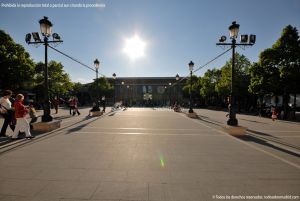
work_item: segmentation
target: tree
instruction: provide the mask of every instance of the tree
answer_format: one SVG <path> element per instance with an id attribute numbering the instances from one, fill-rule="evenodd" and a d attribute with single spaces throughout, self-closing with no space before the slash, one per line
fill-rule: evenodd
<path id="1" fill-rule="evenodd" d="M 78 82 L 74 83 L 73 84 L 73 92 L 76 94 L 80 92 L 84 87 L 84 85 L 82 83 Z"/>
<path id="2" fill-rule="evenodd" d="M 187 78 L 185 84 L 183 88 L 183 95 L 185 98 L 189 98 L 190 90 L 192 90 L 192 97 L 193 99 L 198 98 L 200 98 L 200 96 L 199 92 L 201 87 L 200 86 L 200 82 L 198 77 L 194 75 L 192 77 L 192 89 L 190 89 L 190 79 L 191 81 L 190 77 Z"/>
<path id="3" fill-rule="evenodd" d="M 237 53 L 235 53 L 235 77 L 234 88 L 236 100 L 238 104 L 238 110 L 240 110 L 242 106 L 246 109 L 248 109 L 250 103 L 249 101 L 249 97 L 248 86 L 250 82 L 250 79 L 249 68 L 251 65 L 251 63 L 248 58 L 247 58 L 243 55 L 241 55 Z M 221 76 L 215 87 L 217 92 L 221 97 L 225 97 L 229 96 L 231 89 L 231 76 L 232 60 L 230 59 L 221 69 Z"/>
<path id="4" fill-rule="evenodd" d="M 32 83 L 32 81 L 34 74 L 34 69 L 35 65 L 29 54 L 25 50 L 20 44 L 16 44 L 10 36 L 10 35 L 6 33 L 2 30 L 0 30 L 0 67 L 1 71 L 0 76 L 0 88 L 2 89 L 23 90 L 29 88 L 28 84 Z"/>
<path id="5" fill-rule="evenodd" d="M 283 102 L 285 118 L 286 118 L 289 99 L 289 93 L 294 93 L 294 97 L 295 95 L 300 92 L 299 86 L 300 84 L 299 75 L 300 77 L 300 42 L 298 32 L 296 28 L 289 25 L 283 29 L 281 36 L 275 43 L 272 47 L 265 50 L 260 53 L 259 59 L 258 63 L 251 67 L 251 83 L 248 90 L 252 93 L 263 93 L 268 92 L 272 94 L 276 95 L 283 94 Z"/>
<path id="6" fill-rule="evenodd" d="M 201 86 L 200 91 L 200 95 L 204 97 L 206 104 L 206 105 L 213 104 L 215 105 L 218 97 L 218 94 L 216 90 L 216 85 L 219 81 L 221 78 L 221 70 L 215 68 L 211 70 L 209 69 L 205 72 L 204 76 L 200 79 L 200 84 Z"/>
<path id="7" fill-rule="evenodd" d="M 112 96 L 113 94 L 113 88 L 106 78 L 105 77 L 101 77 L 99 78 L 94 80 L 94 82 L 88 85 L 88 89 L 89 93 L 92 98 L 92 99 L 96 100 L 102 97 L 99 96 Z"/>
<path id="8" fill-rule="evenodd" d="M 300 73 L 300 44 L 299 35 L 296 27 L 292 27 L 290 24 L 283 29 L 281 36 L 272 47 L 276 53 L 275 61 L 278 63 L 278 68 L 280 75 L 280 77 L 284 85 L 283 90 L 283 99 L 285 119 L 287 116 L 287 111 L 289 99 L 289 94 L 294 93 L 295 98 L 297 92 L 300 92 L 299 87 L 300 83 L 299 79 Z M 294 118 L 295 116 L 296 105 L 294 105 Z"/>
<path id="9" fill-rule="evenodd" d="M 249 70 L 250 74 L 250 83 L 248 89 L 249 92 L 258 96 L 259 100 L 259 114 L 262 115 L 262 108 L 263 98 L 264 96 L 269 94 L 277 96 L 278 95 L 282 93 L 282 81 L 281 81 L 278 69 L 276 66 L 276 64 L 272 58 L 276 56 L 274 51 L 270 48 L 260 53 L 259 58 L 259 62 L 252 65 Z"/>
<path id="10" fill-rule="evenodd" d="M 49 87 L 49 89 L 50 97 L 59 96 L 66 94 L 71 90 L 73 89 L 73 84 L 70 79 L 68 74 L 64 72 L 62 64 L 55 61 L 50 61 L 48 64 Z M 43 94 L 44 86 L 44 72 L 45 64 L 41 62 L 40 62 L 36 64 L 35 73 L 35 88 L 38 95 L 42 95 Z"/>

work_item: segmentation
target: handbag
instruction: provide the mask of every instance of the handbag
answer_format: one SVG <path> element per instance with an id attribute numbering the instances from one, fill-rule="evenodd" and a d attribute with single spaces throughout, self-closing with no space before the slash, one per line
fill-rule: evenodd
<path id="1" fill-rule="evenodd" d="M 0 114 L 6 114 L 7 112 L 7 108 L 3 106 L 0 104 Z"/>

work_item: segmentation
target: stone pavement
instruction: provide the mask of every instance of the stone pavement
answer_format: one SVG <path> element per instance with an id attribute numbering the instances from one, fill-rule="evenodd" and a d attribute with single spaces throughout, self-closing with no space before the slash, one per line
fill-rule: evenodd
<path id="1" fill-rule="evenodd" d="M 25 201 L 80 201 L 84 200 L 105 201 L 198 201 L 233 199 L 238 200 L 275 200 L 285 200 L 289 199 L 300 200 L 300 174 L 299 157 L 295 156 L 286 159 L 276 152 L 271 152 L 248 142 L 232 137 L 221 131 L 213 124 L 208 121 L 187 118 L 184 114 L 165 109 L 149 108 L 130 108 L 125 111 L 120 111 L 93 118 L 74 117 L 72 121 L 68 118 L 69 123 L 65 128 L 49 134 L 45 137 L 39 137 L 22 146 L 0 155 L 0 200 Z M 216 116 L 222 116 L 219 111 Z M 86 113 L 87 109 L 81 112 Z"/>
<path id="2" fill-rule="evenodd" d="M 88 114 L 89 114 L 89 109 L 90 111 L 91 107 L 80 107 L 79 109 L 79 113 L 80 111 L 81 115 L 70 115 L 69 110 L 69 109 L 64 107 L 60 107 L 58 110 L 58 113 L 56 114 L 54 109 L 51 109 L 51 115 L 54 119 L 61 120 L 62 120 L 62 127 L 68 126 L 69 125 L 80 120 L 85 119 Z M 37 114 L 38 118 L 37 122 L 41 121 L 41 117 L 43 114 L 43 110 L 37 110 Z M 6 134 L 9 136 L 10 136 L 13 134 L 12 130 L 8 127 Z M 4 120 L 0 115 L 0 125 L 2 126 Z M 111 107 L 107 107 L 106 110 L 107 112 L 111 111 Z M 31 132 L 35 133 L 34 131 Z M 101 108 L 102 110 L 102 107 Z M 29 120 L 30 122 L 30 119 Z"/>
<path id="3" fill-rule="evenodd" d="M 261 138 L 269 140 L 273 140 L 279 142 L 289 145 L 300 151 L 300 122 L 294 122 L 279 120 L 271 121 L 273 119 L 256 116 L 251 115 L 237 114 L 237 118 L 240 126 L 247 127 L 249 135 L 254 135 Z M 226 125 L 227 119 L 226 114 L 228 112 L 203 109 L 196 109 L 195 111 L 201 119 L 203 121 L 211 121 L 217 124 L 222 125 Z"/>

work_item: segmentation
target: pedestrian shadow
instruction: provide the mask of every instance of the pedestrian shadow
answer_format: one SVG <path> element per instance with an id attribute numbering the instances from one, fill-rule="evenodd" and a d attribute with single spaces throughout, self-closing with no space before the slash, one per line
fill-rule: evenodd
<path id="1" fill-rule="evenodd" d="M 18 135 L 18 140 L 12 140 L 11 137 L 1 137 L 0 140 L 0 149 L 4 148 L 2 146 L 13 143 L 14 144 L 18 144 L 16 143 L 23 141 L 21 140 L 26 140 L 26 137 L 24 132 L 20 132 Z M 30 130 L 31 134 L 36 137 L 39 137 L 37 136 L 41 135 L 45 133 L 37 131 L 33 130 Z"/>
<path id="2" fill-rule="evenodd" d="M 78 132 L 79 131 L 86 126 L 91 123 L 97 120 L 99 117 L 91 121 L 80 125 L 76 127 L 72 128 L 68 130 L 67 129 L 66 135 L 71 134 L 75 132 Z M 75 124 L 79 124 L 95 117 L 87 116 Z"/>
<path id="3" fill-rule="evenodd" d="M 205 116 L 199 115 L 198 114 L 198 119 L 201 121 L 212 124 L 217 126 L 222 127 L 223 123 L 218 121 L 208 119 L 210 118 Z"/>
<path id="4" fill-rule="evenodd" d="M 249 129 L 246 130 L 248 131 L 255 134 L 259 135 L 266 136 L 274 138 L 279 139 L 278 137 L 265 133 L 253 130 Z"/>
<path id="5" fill-rule="evenodd" d="M 280 151 L 293 156 L 300 158 L 300 154 L 297 153 L 290 150 L 286 149 L 282 147 L 280 147 L 268 142 L 268 141 L 261 139 L 251 135 L 246 135 L 242 136 L 236 136 L 236 138 L 237 138 L 244 141 L 257 143 L 258 144 Z M 291 145 L 289 146 L 292 147 L 299 150 L 300 149 L 295 147 Z M 285 144 L 283 145 L 288 146 L 290 145 Z"/>
<path id="6" fill-rule="evenodd" d="M 74 134 L 74 133 L 79 131 L 82 130 L 82 129 L 90 124 L 95 121 L 106 116 L 113 116 L 117 111 L 115 112 L 110 113 L 112 114 L 107 113 L 107 115 L 103 115 L 96 117 L 87 116 L 83 119 L 80 121 L 76 123 L 81 125 L 78 126 L 73 128 L 72 128 L 68 130 L 67 131 L 65 135 Z M 87 122 L 83 124 L 79 124 L 87 120 L 89 120 L 90 119 L 94 119 L 91 121 Z"/>
<path id="7" fill-rule="evenodd" d="M 243 120 L 245 121 L 257 123 L 262 124 L 269 124 L 267 123 L 261 122 L 259 121 L 251 120 L 240 118 L 238 119 Z"/>
<path id="8" fill-rule="evenodd" d="M 54 119 L 61 120 L 71 118 L 74 116 L 70 115 L 63 115 L 65 116 L 54 117 Z"/>
<path id="9" fill-rule="evenodd" d="M 0 146 L 1 146 L 11 141 L 10 140 L 8 137 L 1 137 L 0 140 Z"/>

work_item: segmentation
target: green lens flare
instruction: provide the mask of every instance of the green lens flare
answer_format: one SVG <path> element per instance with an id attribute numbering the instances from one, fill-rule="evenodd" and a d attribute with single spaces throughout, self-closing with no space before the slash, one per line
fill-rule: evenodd
<path id="1" fill-rule="evenodd" d="M 161 167 L 165 167 L 165 162 L 163 156 L 160 156 L 160 163 Z"/>

